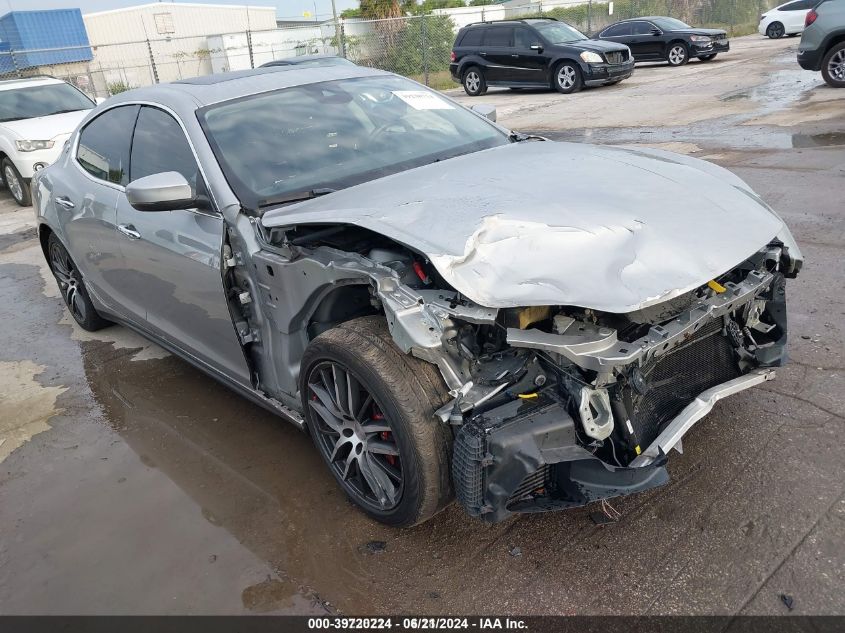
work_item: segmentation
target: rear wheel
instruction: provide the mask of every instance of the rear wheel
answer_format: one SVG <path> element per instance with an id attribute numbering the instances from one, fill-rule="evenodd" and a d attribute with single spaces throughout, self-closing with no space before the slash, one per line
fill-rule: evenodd
<path id="1" fill-rule="evenodd" d="M 2 167 L 3 179 L 12 196 L 20 206 L 31 206 L 31 193 L 29 185 L 21 176 L 14 164 L 8 158 L 4 158 L 0 164 Z"/>
<path id="2" fill-rule="evenodd" d="M 451 446 L 451 430 L 433 416 L 433 411 L 447 401 L 448 391 L 435 367 L 401 352 L 394 344 L 383 317 L 374 316 L 355 319 L 323 333 L 313 340 L 303 355 L 300 386 L 306 423 L 314 442 L 333 475 L 351 501 L 376 520 L 394 526 L 408 526 L 425 521 L 446 505 L 452 497 L 449 469 Z"/>
<path id="3" fill-rule="evenodd" d="M 687 63 L 689 56 L 687 46 L 681 42 L 673 42 L 669 47 L 667 54 L 667 60 L 671 66 L 681 66 Z"/>
<path id="4" fill-rule="evenodd" d="M 576 92 L 581 89 L 583 83 L 580 68 L 574 62 L 564 61 L 555 67 L 553 78 L 554 87 L 559 93 L 568 94 Z"/>
<path id="5" fill-rule="evenodd" d="M 66 306 L 76 322 L 84 329 L 88 331 L 95 331 L 112 324 L 99 315 L 91 301 L 84 284 L 82 277 L 67 251 L 56 236 L 51 232 L 48 241 L 48 254 L 50 267 L 57 281 L 61 295 Z"/>
<path id="6" fill-rule="evenodd" d="M 773 22 L 767 27 L 766 34 L 769 38 L 774 39 L 778 39 L 784 36 L 785 32 L 785 28 L 783 24 L 779 22 Z"/>
<path id="7" fill-rule="evenodd" d="M 824 57 L 822 63 L 822 74 L 824 79 L 831 87 L 840 88 L 845 87 L 845 42 L 841 42 L 832 48 Z"/>
<path id="8" fill-rule="evenodd" d="M 483 94 L 487 91 L 487 85 L 483 73 L 480 68 L 474 66 L 467 69 L 464 73 L 462 83 L 466 93 L 470 96 L 479 96 Z"/>

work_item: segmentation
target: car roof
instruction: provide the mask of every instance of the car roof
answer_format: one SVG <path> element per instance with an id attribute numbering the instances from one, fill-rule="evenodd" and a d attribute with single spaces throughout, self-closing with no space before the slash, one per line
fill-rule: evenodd
<path id="1" fill-rule="evenodd" d="M 316 60 L 327 60 L 340 59 L 346 61 L 346 59 L 337 55 L 319 54 L 314 54 L 312 55 L 305 55 L 279 59 L 263 64 L 259 67 L 268 67 L 276 65 L 294 65 Z"/>
<path id="2" fill-rule="evenodd" d="M 642 17 L 630 18 L 622 20 L 616 23 L 632 22 L 637 21 L 652 21 L 656 19 L 672 19 L 665 16 L 640 16 Z"/>
<path id="3" fill-rule="evenodd" d="M 51 76 L 44 75 L 25 78 L 19 78 L 0 80 L 0 91 L 16 89 L 24 87 L 42 85 L 46 85 L 66 83 L 62 80 Z"/>
<path id="4" fill-rule="evenodd" d="M 517 19 L 495 20 L 481 22 L 471 23 L 467 25 L 463 28 L 481 28 L 486 26 L 509 25 L 528 24 L 528 25 L 540 23 L 557 22 L 556 18 L 526 18 L 524 19 Z"/>
<path id="5" fill-rule="evenodd" d="M 208 75 L 126 91 L 108 99 L 109 105 L 124 102 L 152 102 L 167 106 L 177 111 L 186 112 L 208 105 L 242 97 L 291 87 L 341 79 L 382 75 L 393 76 L 384 71 L 353 65 L 340 65 L 305 67 L 296 65 L 266 67 Z"/>

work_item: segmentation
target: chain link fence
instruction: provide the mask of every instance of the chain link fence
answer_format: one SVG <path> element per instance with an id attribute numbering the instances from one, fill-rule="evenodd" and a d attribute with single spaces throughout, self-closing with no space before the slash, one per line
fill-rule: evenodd
<path id="1" fill-rule="evenodd" d="M 498 4 L 452 9 L 440 9 L 428 14 L 381 20 L 345 19 L 294 25 L 289 27 L 186 37 L 137 37 L 119 43 L 99 44 L 92 40 L 89 46 L 63 47 L 17 50 L 13 46 L 0 43 L 0 79 L 46 75 L 63 78 L 95 97 L 106 97 L 133 88 L 221 72 L 254 68 L 270 61 L 312 54 L 341 55 L 359 64 L 391 71 L 440 89 L 452 86 L 448 71 L 451 48 L 458 29 L 473 22 L 531 17 L 552 17 L 570 24 L 590 36 L 617 20 L 648 15 L 663 15 L 677 18 L 696 26 L 725 28 L 732 36 L 755 32 L 760 14 L 775 4 L 775 0 L 620 0 L 604 2 L 589 0 L 554 0 L 530 2 L 515 7 Z"/>

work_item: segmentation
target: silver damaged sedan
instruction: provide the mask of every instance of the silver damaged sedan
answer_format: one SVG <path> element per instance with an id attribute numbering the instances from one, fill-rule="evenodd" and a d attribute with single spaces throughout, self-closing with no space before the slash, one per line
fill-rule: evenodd
<path id="1" fill-rule="evenodd" d="M 117 322 L 133 328 L 227 385 L 307 431 L 334 477 L 353 503 L 378 521 L 401 527 L 425 521 L 456 498 L 469 514 L 493 523 L 514 513 L 565 509 L 666 484 L 668 454 L 719 399 L 774 378 L 774 368 L 786 362 L 785 279 L 797 276 L 803 256 L 783 221 L 742 180 L 710 163 L 655 150 L 559 143 L 503 129 L 489 105 L 470 110 L 399 75 L 348 65 L 322 68 L 268 68 L 210 76 L 126 92 L 95 108 L 69 140 L 57 162 L 35 176 L 33 190 L 41 244 L 71 315 L 88 331 Z"/>

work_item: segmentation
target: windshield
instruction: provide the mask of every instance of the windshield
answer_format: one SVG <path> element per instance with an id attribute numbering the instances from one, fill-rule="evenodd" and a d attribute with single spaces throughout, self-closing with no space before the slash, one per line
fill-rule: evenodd
<path id="1" fill-rule="evenodd" d="M 561 22 L 548 22 L 550 23 L 536 24 L 534 25 L 546 40 L 553 44 L 559 44 L 587 39 L 587 36 L 568 24 Z"/>
<path id="2" fill-rule="evenodd" d="M 94 103 L 80 91 L 66 83 L 57 83 L 22 87 L 13 89 L 0 90 L 0 122 L 5 122 L 47 116 L 70 111 L 87 110 L 94 107 Z"/>
<path id="3" fill-rule="evenodd" d="M 451 103 L 432 91 L 401 77 L 379 76 L 330 81 L 293 87 L 217 104 L 200 110 L 198 117 L 230 185 L 245 207 L 254 209 L 271 199 L 290 194 L 318 189 L 339 189 L 437 161 L 509 143 L 507 135 L 485 120 Z"/>
<path id="4" fill-rule="evenodd" d="M 665 31 L 680 30 L 693 28 L 681 21 L 673 18 L 664 17 L 650 20 L 661 29 Z"/>

